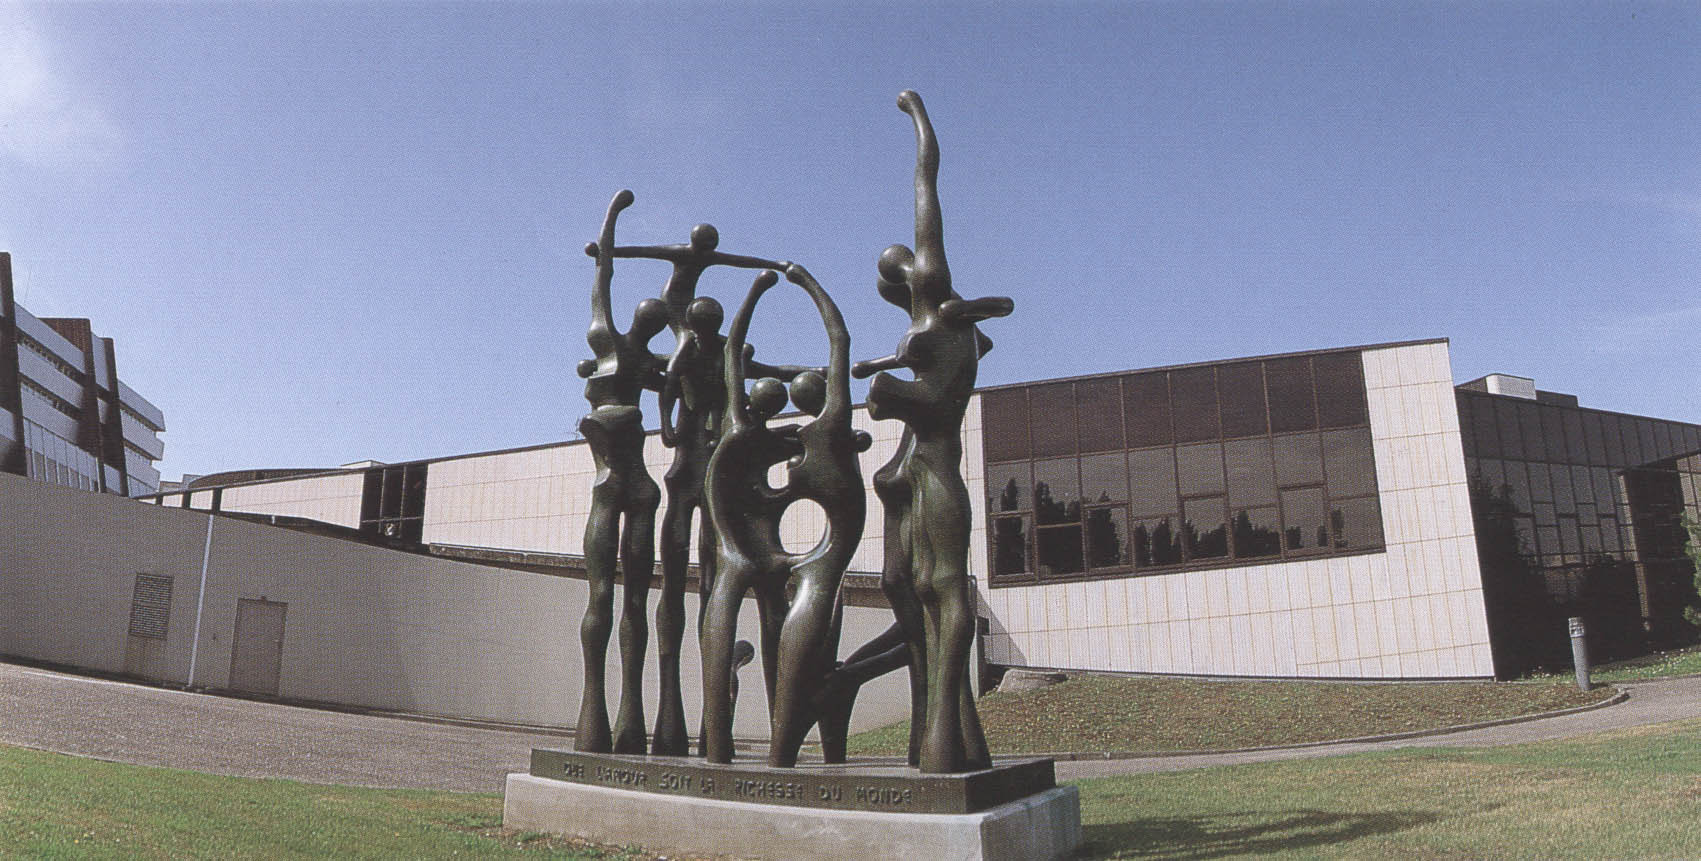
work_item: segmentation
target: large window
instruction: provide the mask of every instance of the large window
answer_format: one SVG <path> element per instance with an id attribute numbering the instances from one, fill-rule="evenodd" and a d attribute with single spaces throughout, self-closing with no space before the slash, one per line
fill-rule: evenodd
<path id="1" fill-rule="evenodd" d="M 1361 359 L 1350 351 L 1144 372 L 995 390 L 982 395 L 992 585 L 1135 574 L 1374 550 L 1383 543 Z"/>
<path id="2" fill-rule="evenodd" d="M 1556 569 L 1597 564 L 1602 557 L 1634 553 L 1633 517 L 1623 482 L 1638 471 L 1672 472 L 1670 461 L 1701 449 L 1701 428 L 1693 425 L 1460 389 L 1457 398 L 1468 473 L 1479 496 L 1493 497 L 1496 515 L 1510 518 L 1520 542 L 1517 552 L 1542 568 Z M 1479 507 L 1490 501 L 1486 498 L 1475 500 Z"/>

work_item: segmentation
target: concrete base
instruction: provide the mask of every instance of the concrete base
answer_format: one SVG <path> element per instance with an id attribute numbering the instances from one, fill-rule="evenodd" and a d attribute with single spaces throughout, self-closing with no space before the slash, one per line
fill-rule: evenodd
<path id="1" fill-rule="evenodd" d="M 878 859 L 942 861 L 953 859 L 1060 859 L 1068 857 L 1082 840 L 1078 793 L 1074 786 L 1059 786 L 983 811 L 965 814 L 929 814 L 802 808 L 664 795 L 567 782 L 515 772 L 507 777 L 503 823 L 506 828 L 572 835 L 612 844 L 638 844 L 650 849 L 699 852 L 777 859 Z"/>

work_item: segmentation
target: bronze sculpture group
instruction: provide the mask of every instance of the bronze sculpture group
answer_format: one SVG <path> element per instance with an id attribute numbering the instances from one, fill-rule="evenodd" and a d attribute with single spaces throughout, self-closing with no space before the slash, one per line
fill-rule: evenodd
<path id="1" fill-rule="evenodd" d="M 860 684 L 899 667 L 910 667 L 912 711 L 910 762 L 929 774 L 969 771 L 990 765 L 967 679 L 976 607 L 967 568 L 971 504 L 960 472 L 962 424 L 981 356 L 992 346 L 976 324 L 1012 311 L 1007 298 L 962 299 L 953 289 L 945 255 L 937 184 L 939 148 L 919 95 L 906 90 L 897 103 L 913 120 L 917 142 L 914 249 L 894 244 L 879 257 L 879 295 L 908 313 L 910 322 L 893 355 L 851 364 L 849 331 L 835 303 L 801 265 L 719 252 L 714 227 L 699 224 L 684 245 L 622 247 L 614 243 L 615 220 L 634 198 L 623 190 L 612 200 L 598 241 L 585 248 L 597 264 L 588 341 L 596 357 L 579 364 L 592 412 L 579 423 L 597 468 L 584 544 L 591 597 L 581 629 L 585 686 L 575 747 L 588 752 L 645 753 L 642 669 L 648 638 L 645 616 L 660 492 L 644 467 L 640 397 L 645 390 L 658 392 L 663 443 L 673 449 L 661 543 L 662 587 L 656 622 L 662 695 L 649 753 L 684 756 L 688 751 L 679 675 L 692 511 L 701 509 L 699 638 L 703 671 L 702 754 L 711 762 L 731 762 L 737 614 L 747 594 L 755 596 L 771 729 L 769 765 L 793 766 L 809 728 L 819 726 L 826 760 L 842 762 L 850 711 Z M 873 419 L 898 419 L 905 427 L 896 455 L 873 477 L 885 524 L 882 588 L 897 617 L 893 626 L 840 662 L 837 657 L 842 606 L 839 583 L 862 536 L 866 507 L 858 454 L 869 449 L 869 436 L 851 427 L 850 378 L 873 375 L 866 404 Z M 750 320 L 762 295 L 779 284 L 781 275 L 811 298 L 829 338 L 829 363 L 824 369 L 756 363 L 748 344 Z M 642 300 L 626 333 L 616 330 L 609 299 L 615 258 L 664 259 L 675 266 L 661 298 Z M 695 296 L 698 279 L 712 265 L 761 270 L 723 338 L 723 309 L 713 298 Z M 805 499 L 821 507 L 828 527 L 816 547 L 790 552 L 780 542 L 780 521 L 788 506 Z M 623 576 L 620 703 L 611 728 L 603 691 L 617 571 Z M 671 355 L 652 354 L 648 342 L 667 327 L 677 339 Z M 788 401 L 804 414 L 801 424 L 771 425 Z M 784 481 L 776 488 L 768 476 L 783 463 Z"/>

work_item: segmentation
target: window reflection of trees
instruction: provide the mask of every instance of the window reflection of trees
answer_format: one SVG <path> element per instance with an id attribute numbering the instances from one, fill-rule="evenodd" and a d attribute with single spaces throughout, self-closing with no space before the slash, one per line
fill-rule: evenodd
<path id="1" fill-rule="evenodd" d="M 1381 519 L 1359 353 L 1343 352 L 1095 378 L 998 391 L 1000 408 L 982 410 L 989 438 L 1035 440 L 1030 454 L 988 466 L 989 506 L 995 511 L 994 570 L 1002 580 L 1219 566 L 1233 559 L 1302 558 L 1314 554 L 1372 550 L 1382 546 Z M 1030 514 L 1029 520 L 1004 521 L 1016 513 Z"/>

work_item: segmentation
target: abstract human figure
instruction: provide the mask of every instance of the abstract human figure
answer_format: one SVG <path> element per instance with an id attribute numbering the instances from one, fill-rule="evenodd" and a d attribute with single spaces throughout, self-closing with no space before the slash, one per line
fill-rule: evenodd
<path id="1" fill-rule="evenodd" d="M 592 321 L 586 336 L 595 358 L 582 361 L 576 370 L 587 380 L 585 394 L 593 410 L 579 422 L 579 431 L 588 443 L 597 470 L 584 539 L 585 564 L 589 582 L 589 600 L 580 631 L 584 665 L 583 696 L 575 742 L 577 751 L 643 753 L 645 740 L 642 695 L 642 670 L 647 638 L 646 597 L 653 566 L 654 521 L 661 494 L 643 462 L 644 430 L 638 401 L 644 389 L 657 384 L 656 360 L 647 343 L 667 325 L 666 307 L 659 299 L 645 299 L 637 305 L 631 326 L 624 335 L 616 328 L 611 307 L 612 257 L 600 249 L 612 248 L 616 218 L 634 200 L 631 191 L 621 190 L 609 205 L 599 242 L 586 249 L 597 258 L 597 272 L 591 299 Z M 612 629 L 613 595 L 617 569 L 625 575 L 620 638 L 622 691 L 611 737 L 604 687 L 607 646 Z"/>
<path id="2" fill-rule="evenodd" d="M 673 270 L 661 296 L 677 343 L 669 362 L 660 405 L 663 443 L 674 450 L 674 459 L 663 480 L 667 501 L 661 524 L 660 558 L 663 576 L 656 614 L 657 653 L 660 682 L 658 710 L 650 752 L 656 755 L 687 755 L 690 742 L 685 722 L 679 667 L 685 623 L 684 594 L 688 573 L 691 520 L 701 505 L 703 476 L 720 424 L 722 382 L 719 328 L 723 313 L 718 301 L 694 295 L 703 271 L 718 265 L 740 268 L 784 269 L 785 263 L 719 252 L 717 229 L 707 223 L 694 227 L 686 244 L 617 247 L 605 242 L 610 257 L 653 259 L 673 263 Z M 714 576 L 714 535 L 705 517 L 699 528 L 700 593 L 707 595 Z M 586 248 L 592 255 L 601 249 Z"/>
<path id="3" fill-rule="evenodd" d="M 720 535 L 719 568 L 703 625 L 704 710 L 703 727 L 705 754 L 711 763 L 732 761 L 732 705 L 727 682 L 738 611 L 746 592 L 756 592 L 772 727 L 769 764 L 782 767 L 794 765 L 805 733 L 815 720 L 811 691 L 833 664 L 839 583 L 861 536 L 865 509 L 857 456 L 871 441 L 850 427 L 849 332 L 835 305 L 804 268 L 792 264 L 786 277 L 811 295 L 827 329 L 832 350 L 825 375 L 811 371 L 796 376 L 791 388 L 799 406 L 815 417 L 802 427 L 768 428 L 765 423 L 787 399 L 781 383 L 773 378 L 760 379 L 745 396 L 743 368 L 738 368 L 751 316 L 762 294 L 778 282 L 772 271 L 759 276 L 731 325 L 725 349 L 727 406 L 722 438 L 711 458 L 706 485 L 708 513 Z M 829 523 L 821 542 L 804 553 L 789 553 L 779 541 L 779 522 L 787 505 L 804 498 L 820 505 Z M 769 468 L 788 460 L 785 487 L 776 490 L 768 485 Z M 791 601 L 785 600 L 788 582 L 795 586 Z"/>
<path id="4" fill-rule="evenodd" d="M 858 377 L 906 367 L 913 372 L 913 381 L 878 373 L 867 398 L 871 417 L 903 420 L 907 431 L 897 456 L 875 475 L 876 490 L 887 510 L 887 542 L 883 586 L 909 646 L 912 681 L 912 760 L 925 773 L 952 773 L 983 767 L 990 763 L 966 676 L 975 627 L 975 601 L 968 578 L 970 500 L 960 472 L 962 420 L 974 385 L 983 342 L 975 324 L 1011 313 L 1011 300 L 999 297 L 964 300 L 953 291 L 944 249 L 942 218 L 937 189 L 939 146 L 919 95 L 911 90 L 898 96 L 898 106 L 913 119 L 918 146 L 915 182 L 915 249 L 892 245 L 879 257 L 880 293 L 891 301 L 907 298 L 911 322 L 894 355 L 859 363 L 853 372 Z"/>
<path id="5" fill-rule="evenodd" d="M 799 749 L 810 726 L 817 721 L 811 696 L 825 674 L 833 669 L 837 653 L 841 579 L 851 561 L 864 529 L 866 506 L 858 454 L 871 446 L 872 437 L 851 427 L 849 332 L 839 311 L 825 291 L 802 266 L 794 264 L 786 269 L 786 278 L 804 289 L 814 302 L 829 336 L 830 356 L 826 375 L 812 371 L 798 375 L 790 385 L 792 402 L 813 418 L 796 433 L 802 451 L 788 462 L 786 492 L 791 500 L 810 500 L 822 508 L 827 528 L 815 547 L 791 559 L 788 578 L 794 588 L 780 638 L 776 692 L 773 707 L 769 765 L 783 767 L 795 765 Z"/>

